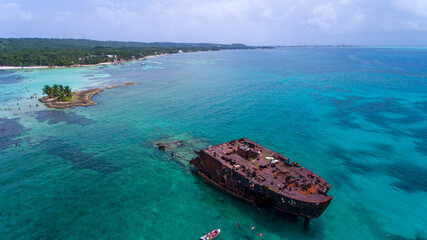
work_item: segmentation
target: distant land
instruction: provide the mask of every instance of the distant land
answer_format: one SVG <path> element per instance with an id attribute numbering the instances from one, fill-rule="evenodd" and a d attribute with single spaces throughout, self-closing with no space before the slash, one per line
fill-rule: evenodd
<path id="1" fill-rule="evenodd" d="M 253 47 L 238 43 L 234 44 L 191 43 L 154 42 L 150 43 L 136 42 L 105 41 L 101 41 L 82 39 L 59 39 L 37 38 L 0 38 L 0 66 L 11 66 L 18 67 L 23 66 L 27 67 L 32 66 L 61 66 L 84 65 L 95 64 L 118 61 L 124 61 L 137 59 L 148 56 L 184 52 L 207 51 L 214 51 L 230 49 L 253 49 Z M 265 47 L 256 47 L 259 48 L 267 48 Z"/>

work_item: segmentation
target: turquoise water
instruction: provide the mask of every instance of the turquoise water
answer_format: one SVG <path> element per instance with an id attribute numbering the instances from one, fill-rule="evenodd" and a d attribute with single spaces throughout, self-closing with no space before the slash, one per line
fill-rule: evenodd
<path id="1" fill-rule="evenodd" d="M 265 239 L 427 239 L 427 180 L 427 49 L 349 48 L 284 48 L 271 50 L 246 50 L 176 54 L 149 59 L 143 67 L 138 61 L 117 66 L 23 71 L 0 71 L 0 105 L 7 111 L 0 111 L 0 145 L 0 239 L 197 239 L 204 233 L 217 227 L 222 229 L 219 239 L 261 239 L 257 234 L 262 233 Z M 321 217 L 312 221 L 308 229 L 304 229 L 303 219 L 280 216 L 267 209 L 262 209 L 235 198 L 213 187 L 191 172 L 187 163 L 194 155 L 192 151 L 244 136 L 281 153 L 322 176 L 333 186 L 328 194 L 335 196 L 330 205 Z M 98 105 L 64 110 L 49 110 L 30 97 L 33 93 L 41 94 L 41 86 L 55 83 L 69 85 L 75 90 L 112 85 L 135 81 L 139 84 L 104 91 L 94 97 Z M 175 147 L 174 152 L 177 157 L 173 159 L 152 145 L 159 142 L 171 142 L 184 139 L 184 147 Z M 249 230 L 252 224 L 256 225 L 255 231 Z"/>

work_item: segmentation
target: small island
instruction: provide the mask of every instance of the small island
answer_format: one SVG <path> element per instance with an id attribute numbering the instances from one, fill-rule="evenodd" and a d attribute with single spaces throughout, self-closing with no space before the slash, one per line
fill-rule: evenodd
<path id="1" fill-rule="evenodd" d="M 92 100 L 92 96 L 97 94 L 104 90 L 99 88 L 80 91 L 72 92 L 70 87 L 68 86 L 63 87 L 62 85 L 56 85 L 56 84 L 51 87 L 47 85 L 43 88 L 43 94 L 48 95 L 38 100 L 43 103 L 48 107 L 53 108 L 69 108 L 79 106 L 91 106 L 97 103 Z"/>
<path id="2" fill-rule="evenodd" d="M 47 96 L 40 98 L 39 101 L 45 104 L 46 107 L 53 108 L 70 108 L 80 106 L 91 106 L 97 104 L 96 102 L 92 100 L 93 96 L 105 90 L 104 89 L 98 88 L 72 92 L 69 86 L 56 85 L 56 84 L 51 87 L 47 85 L 43 88 L 43 94 L 47 95 Z M 137 84 L 137 82 L 130 82 L 122 85 L 118 85 L 109 87 L 106 87 L 106 89 L 111 89 L 123 86 L 128 86 Z"/>

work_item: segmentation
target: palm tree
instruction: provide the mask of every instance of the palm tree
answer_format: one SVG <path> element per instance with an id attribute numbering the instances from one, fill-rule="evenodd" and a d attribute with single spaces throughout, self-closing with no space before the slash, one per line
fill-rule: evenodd
<path id="1" fill-rule="evenodd" d="M 50 86 L 49 85 L 45 85 L 43 89 L 42 88 L 43 94 L 49 95 L 47 96 L 52 97 L 52 90 Z"/>
<path id="2" fill-rule="evenodd" d="M 72 92 L 70 87 L 69 86 L 65 86 L 64 89 L 64 94 L 67 96 L 71 96 L 71 94 Z"/>
<path id="3" fill-rule="evenodd" d="M 52 89 L 52 97 L 58 97 L 60 92 L 59 91 L 59 86 L 56 84 L 53 85 L 51 91 Z"/>
<path id="4" fill-rule="evenodd" d="M 62 101 L 67 97 L 72 96 L 72 92 L 70 87 L 68 86 L 66 86 L 54 84 L 51 88 L 49 85 L 45 85 L 43 89 L 42 90 L 44 94 L 46 94 L 50 97 L 57 97 L 58 100 Z"/>
<path id="5" fill-rule="evenodd" d="M 63 92 L 60 92 L 58 97 L 56 98 L 60 101 L 63 101 L 65 98 L 65 96 Z"/>
<path id="6" fill-rule="evenodd" d="M 63 85 L 59 85 L 58 88 L 59 88 L 59 92 L 62 93 L 64 92 L 64 88 Z"/>

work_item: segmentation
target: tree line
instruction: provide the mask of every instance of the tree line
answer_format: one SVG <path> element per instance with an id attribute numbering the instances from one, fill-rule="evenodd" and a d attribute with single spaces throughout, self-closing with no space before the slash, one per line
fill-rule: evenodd
<path id="1" fill-rule="evenodd" d="M 178 53 L 180 50 L 184 52 L 199 51 L 215 51 L 227 49 L 241 49 L 254 48 L 241 44 L 229 44 L 189 43 L 149 43 L 127 42 L 105 41 L 99 41 L 79 39 L 55 39 L 23 38 L 17 39 L 12 38 L 0 39 L 0 66 L 66 66 L 80 64 L 96 64 L 104 62 L 114 61 L 115 59 L 106 55 L 115 55 L 118 60 L 128 60 L 145 56 L 166 53 Z"/>

